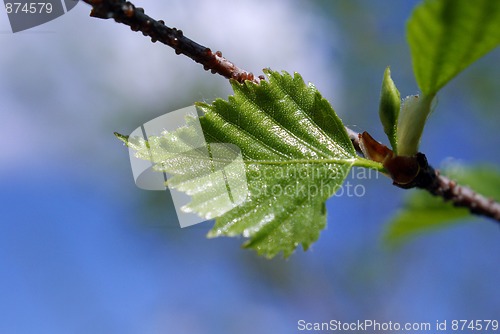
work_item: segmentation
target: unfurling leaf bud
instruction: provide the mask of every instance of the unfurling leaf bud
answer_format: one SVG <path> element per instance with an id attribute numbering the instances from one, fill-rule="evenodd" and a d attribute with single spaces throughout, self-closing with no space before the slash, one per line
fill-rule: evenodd
<path id="1" fill-rule="evenodd" d="M 428 116 L 430 112 L 433 95 L 429 96 L 423 95 L 419 97 L 418 95 L 407 96 L 403 101 L 403 104 L 397 130 L 398 151 L 398 155 L 405 156 L 413 156 L 418 152 L 421 136 Z"/>
<path id="2" fill-rule="evenodd" d="M 400 94 L 393 81 L 390 75 L 390 69 L 388 66 L 385 70 L 382 84 L 379 108 L 379 116 L 385 132 L 390 142 L 393 151 L 397 155 L 397 127 L 400 108 L 401 103 Z"/>

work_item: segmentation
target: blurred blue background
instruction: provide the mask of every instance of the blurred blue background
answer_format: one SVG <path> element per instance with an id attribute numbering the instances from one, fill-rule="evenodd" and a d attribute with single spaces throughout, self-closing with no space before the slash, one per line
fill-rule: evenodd
<path id="1" fill-rule="evenodd" d="M 399 249 L 389 250 L 380 242 L 386 223 L 399 207 L 407 194 L 383 178 L 365 181 L 366 193 L 362 198 L 343 196 L 328 200 L 328 227 L 307 253 L 299 249 L 291 258 L 268 260 L 240 247 L 242 238 L 205 239 L 212 221 L 180 230 L 167 192 L 146 192 L 134 186 L 126 148 L 113 136 L 113 131 L 129 133 L 138 126 L 167 112 L 199 102 L 227 96 L 231 92 L 227 80 L 204 71 L 200 65 L 112 21 L 89 18 L 90 6 L 82 3 L 66 15 L 29 31 L 12 34 L 5 11 L 0 11 L 0 333 L 298 333 L 297 321 L 326 322 L 333 318 L 344 322 L 367 319 L 398 322 L 432 322 L 447 319 L 500 319 L 500 232 L 497 225 L 481 218 L 417 238 Z M 224 54 L 228 59 L 257 74 L 264 67 L 298 73 L 318 87 L 347 125 L 358 131 L 368 130 L 375 138 L 384 138 L 377 116 L 379 90 L 384 68 L 389 65 L 402 96 L 418 93 L 405 40 L 405 21 L 417 1 L 239 1 L 182 1 L 154 2 L 136 1 L 150 15 L 184 31 L 185 35 Z M 421 148 L 435 166 L 451 157 L 470 165 L 483 162 L 499 165 L 499 53 L 497 49 L 465 71 L 439 94 L 437 106 L 427 126 Z"/>

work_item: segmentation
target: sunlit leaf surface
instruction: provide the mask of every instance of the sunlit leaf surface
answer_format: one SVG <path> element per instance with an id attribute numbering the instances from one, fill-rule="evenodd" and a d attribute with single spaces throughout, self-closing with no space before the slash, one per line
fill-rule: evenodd
<path id="1" fill-rule="evenodd" d="M 472 63 L 496 47 L 500 44 L 500 1 L 494 0 L 426 0 L 414 10 L 407 24 L 407 38 L 410 45 L 414 71 L 418 85 L 425 95 L 433 95 L 450 80 Z"/>
<path id="2" fill-rule="evenodd" d="M 204 137 L 208 145 L 201 148 L 191 144 L 198 141 L 190 119 L 187 126 L 172 133 L 165 133 L 159 137 L 149 137 L 148 142 L 130 139 L 129 146 L 135 148 L 139 157 L 150 160 L 152 155 L 158 169 L 175 175 L 169 181 L 169 186 L 183 191 L 193 196 L 193 201 L 183 209 L 198 214 L 208 219 L 217 217 L 214 227 L 209 233 L 209 237 L 242 235 L 248 239 L 244 246 L 256 249 L 258 253 L 271 257 L 282 251 L 288 257 L 300 243 L 305 250 L 317 239 L 326 222 L 325 202 L 341 185 L 353 164 L 381 168 L 378 164 L 358 157 L 341 121 L 330 105 L 311 84 L 306 85 L 300 75 L 267 71 L 268 80 L 257 84 L 250 82 L 243 84 L 232 82 L 234 93 L 227 101 L 218 98 L 212 105 L 201 103 L 197 105 L 205 114 L 199 119 Z M 244 173 L 230 165 L 238 156 L 242 157 Z M 224 171 L 224 177 L 213 177 L 214 172 Z M 234 205 L 227 201 L 227 192 Z"/>

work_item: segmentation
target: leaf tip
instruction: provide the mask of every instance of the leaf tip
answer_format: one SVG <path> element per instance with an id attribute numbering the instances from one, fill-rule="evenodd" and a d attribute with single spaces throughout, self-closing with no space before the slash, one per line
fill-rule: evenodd
<path id="1" fill-rule="evenodd" d="M 126 145 L 128 145 L 129 140 L 129 136 L 120 134 L 121 133 L 115 132 L 114 133 L 115 137 L 116 137 L 120 140 Z"/>
<path id="2" fill-rule="evenodd" d="M 207 233 L 206 237 L 210 239 L 212 239 L 220 236 L 221 234 L 216 230 L 211 230 Z"/>

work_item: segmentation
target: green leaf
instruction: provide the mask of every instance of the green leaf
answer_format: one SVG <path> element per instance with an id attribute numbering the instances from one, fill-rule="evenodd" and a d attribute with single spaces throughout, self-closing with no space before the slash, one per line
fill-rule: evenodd
<path id="1" fill-rule="evenodd" d="M 397 132 L 398 118 L 400 110 L 401 102 L 400 94 L 391 77 L 390 67 L 387 67 L 384 73 L 379 106 L 379 116 L 385 132 L 391 144 L 392 149 L 396 155 L 398 151 L 397 145 L 398 143 L 397 136 Z"/>
<path id="2" fill-rule="evenodd" d="M 500 1 L 494 0 L 426 0 L 414 10 L 407 24 L 407 38 L 410 46 L 414 70 L 417 82 L 424 95 L 433 95 L 461 71 L 482 56 L 500 44 Z"/>
<path id="3" fill-rule="evenodd" d="M 390 246 L 400 245 L 404 242 L 423 233 L 444 228 L 459 223 L 465 219 L 472 217 L 469 211 L 465 208 L 458 208 L 440 198 L 434 196 L 422 190 L 416 190 L 406 199 L 403 207 L 388 224 L 384 235 L 384 239 Z M 468 186 L 475 190 L 476 192 L 488 197 L 500 199 L 500 172 L 497 168 L 490 166 L 465 167 L 456 165 L 446 170 L 445 174 L 459 184 Z"/>
<path id="4" fill-rule="evenodd" d="M 164 133 L 159 137 L 149 137 L 148 142 L 128 139 L 128 145 L 138 150 L 138 156 L 155 161 L 157 169 L 176 175 L 168 181 L 169 186 L 193 195 L 193 201 L 184 209 L 207 218 L 217 217 L 214 227 L 209 233 L 209 237 L 242 235 L 249 240 L 243 246 L 255 249 L 260 254 L 271 257 L 282 251 L 285 257 L 290 255 L 300 243 L 305 250 L 315 241 L 326 224 L 325 201 L 334 194 L 341 185 L 353 164 L 382 170 L 381 164 L 358 157 L 341 121 L 328 102 L 320 94 L 312 84 L 306 85 L 299 74 L 292 75 L 265 70 L 269 80 L 257 84 L 248 81 L 243 84 L 231 81 L 234 94 L 226 100 L 218 99 L 211 105 L 203 103 L 196 104 L 206 113 L 199 120 L 204 138 L 208 144 L 206 149 L 190 143 L 197 142 L 193 120 L 188 120 L 188 125 L 172 133 Z M 233 204 L 219 200 L 223 194 L 244 187 L 244 195 L 232 196 Z M 227 168 L 237 156 L 242 156 L 243 176 L 238 170 L 228 172 Z M 244 183 L 239 186 L 227 186 L 227 179 L 238 179 Z M 217 171 L 225 171 L 227 175 L 223 178 L 210 176 Z M 213 152 L 218 144 L 220 152 Z"/>

